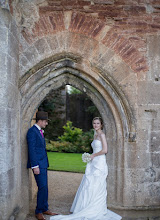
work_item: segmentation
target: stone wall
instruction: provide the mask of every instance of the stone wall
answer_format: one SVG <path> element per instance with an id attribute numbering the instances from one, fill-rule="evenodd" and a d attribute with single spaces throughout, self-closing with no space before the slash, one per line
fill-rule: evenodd
<path id="1" fill-rule="evenodd" d="M 15 22 L 14 18 L 10 14 L 8 10 L 0 8 L 0 76 L 1 74 L 0 81 L 0 142 L 0 219 L 5 220 L 12 216 L 16 216 L 21 210 L 22 206 L 21 205 L 22 196 L 21 195 L 21 159 L 20 136 L 20 96 L 18 88 L 19 69 L 19 40 L 18 29 Z"/>
<path id="2" fill-rule="evenodd" d="M 0 56 L 1 90 L 1 113 L 2 117 L 1 134 L 1 163 L 0 172 L 2 183 L 0 190 L 0 198 L 3 203 L 0 214 L 4 219 L 8 219 L 16 207 L 22 207 L 20 213 L 29 213 L 29 176 L 26 168 L 27 154 L 27 149 L 25 136 L 34 113 L 44 98 L 48 95 L 51 90 L 55 90 L 67 84 L 73 85 L 86 93 L 98 108 L 105 123 L 105 127 L 108 139 L 109 151 L 107 158 L 110 173 L 108 180 L 108 206 L 119 210 L 126 219 L 132 218 L 137 219 L 141 218 L 146 219 L 155 216 L 159 217 L 160 202 L 159 191 L 160 184 L 159 173 L 160 160 L 159 151 L 160 112 L 159 108 L 160 102 L 159 96 L 160 90 L 159 81 L 160 83 L 159 68 L 160 48 L 159 44 L 160 36 L 160 4 L 158 0 L 126 0 L 81 0 L 69 1 L 59 0 L 53 1 L 49 0 L 17 1 L 12 0 L 9 5 L 11 14 L 5 9 L 0 9 L 0 32 L 1 36 L 0 41 L 1 52 Z M 10 213 L 6 212 L 9 206 Z M 18 26 L 19 33 L 16 32 Z"/>

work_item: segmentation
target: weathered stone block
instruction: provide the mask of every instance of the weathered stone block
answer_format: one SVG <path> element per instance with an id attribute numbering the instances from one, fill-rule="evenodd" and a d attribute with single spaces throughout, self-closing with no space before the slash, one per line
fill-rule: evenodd
<path id="1" fill-rule="evenodd" d="M 160 54 L 160 47 L 159 43 L 160 39 L 160 36 L 155 35 L 153 36 L 149 36 L 147 37 L 148 41 L 148 55 L 149 59 L 148 59 L 150 67 L 150 70 L 148 74 L 149 74 L 149 78 L 155 80 L 156 78 L 159 79 L 159 75 L 160 61 L 159 62 Z"/>
<path id="2" fill-rule="evenodd" d="M 136 136 L 137 143 L 135 148 L 138 152 L 140 150 L 146 152 L 144 151 L 148 151 L 148 140 L 149 134 L 148 136 L 148 131 L 143 129 L 138 129 L 137 134 L 137 138 Z"/>
<path id="3" fill-rule="evenodd" d="M 19 75 L 20 77 L 24 75 L 25 73 L 29 68 L 29 66 L 31 66 L 30 62 L 29 61 L 25 56 L 21 55 L 20 57 L 19 64 Z"/>
<path id="4" fill-rule="evenodd" d="M 33 46 L 29 47 L 23 54 L 24 58 L 25 56 L 27 60 L 31 63 L 33 63 L 39 55 L 36 48 Z"/>
<path id="5" fill-rule="evenodd" d="M 34 44 L 34 45 L 37 50 L 40 56 L 42 54 L 44 57 L 44 54 L 49 53 L 49 47 L 47 42 L 45 38 L 41 38 L 43 39 L 37 40 Z"/>
<path id="6" fill-rule="evenodd" d="M 9 28 L 10 24 L 11 18 L 9 11 L 5 10 L 4 11 L 1 7 L 0 9 L 0 26 L 3 27 L 1 26 L 8 28 Z"/>
<path id="7" fill-rule="evenodd" d="M 132 151 L 128 150 L 126 153 L 126 162 L 125 166 L 129 168 L 133 168 L 131 169 L 135 168 L 136 170 L 136 167 L 143 168 L 147 167 L 150 160 L 150 154 L 145 151 L 140 151 L 140 150 L 138 151 L 134 150 L 136 151 Z"/>
<path id="8" fill-rule="evenodd" d="M 54 51 L 54 54 L 56 52 L 59 47 L 58 42 L 56 35 L 52 35 L 54 36 L 50 36 L 46 37 L 47 42 L 50 48 L 50 50 Z"/>
<path id="9" fill-rule="evenodd" d="M 152 166 L 157 168 L 160 167 L 160 154 L 158 153 L 151 153 L 151 158 Z"/>
<path id="10" fill-rule="evenodd" d="M 159 93 L 158 94 L 160 93 L 160 88 L 159 84 L 153 83 L 154 82 L 150 82 L 140 81 L 142 82 L 138 82 L 138 104 L 153 104 L 160 103 L 160 97 L 155 94 Z"/>
<path id="11" fill-rule="evenodd" d="M 9 51 L 7 51 L 8 49 L 8 42 L 9 38 L 8 40 L 9 36 L 9 31 L 6 27 L 0 26 L 0 37 L 1 35 L 0 42 L 0 51 L 2 51 L 6 53 Z"/>
<path id="12" fill-rule="evenodd" d="M 1 66 L 0 70 L 0 74 L 3 74 L 3 78 L 2 76 L 0 80 L 1 82 L 1 88 L 3 84 L 2 81 L 4 82 L 7 78 L 7 71 L 8 65 L 7 67 L 8 61 L 8 57 L 6 53 L 1 52 L 0 55 L 0 68 Z"/>
<path id="13" fill-rule="evenodd" d="M 150 152 L 157 153 L 159 153 L 160 151 L 160 131 L 153 131 L 151 132 L 150 147 Z"/>
<path id="14" fill-rule="evenodd" d="M 19 62 L 19 43 L 17 37 L 16 39 L 16 35 L 15 37 L 11 32 L 9 35 L 9 37 L 8 42 L 9 40 L 8 45 L 8 54 L 14 59 L 15 59 L 16 62 Z"/>

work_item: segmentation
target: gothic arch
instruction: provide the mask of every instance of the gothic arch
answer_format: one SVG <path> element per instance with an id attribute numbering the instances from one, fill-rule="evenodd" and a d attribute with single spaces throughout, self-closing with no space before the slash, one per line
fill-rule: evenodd
<path id="1" fill-rule="evenodd" d="M 85 72 L 79 69 L 74 68 L 75 62 L 74 55 L 68 54 L 62 54 L 60 60 L 55 60 L 51 58 L 50 63 L 43 61 L 43 65 L 38 71 L 36 66 L 22 77 L 19 83 L 20 87 L 20 91 L 22 96 L 21 107 L 23 114 L 23 119 L 29 112 L 33 112 L 33 105 L 34 107 L 34 111 L 37 107 L 51 90 L 56 89 L 62 86 L 62 85 L 71 84 L 76 87 L 87 92 L 91 99 L 95 102 L 94 100 L 99 99 L 97 102 L 97 107 L 100 108 L 99 105 L 103 106 L 100 112 L 102 112 L 102 116 L 105 115 L 105 104 L 108 104 L 114 116 L 117 126 L 119 137 L 131 140 L 131 134 L 134 141 L 135 135 L 135 130 L 134 117 L 131 110 L 128 102 L 123 93 L 116 84 L 109 76 L 104 79 L 103 75 L 98 73 L 96 77 Z M 61 55 L 57 55 L 58 58 Z M 41 96 L 38 95 L 41 94 Z"/>
<path id="2" fill-rule="evenodd" d="M 31 120 L 36 109 L 49 93 L 51 91 L 59 88 L 67 84 L 69 84 L 85 92 L 94 103 L 99 110 L 103 119 L 104 119 L 106 132 L 109 137 L 108 142 L 111 147 L 108 163 L 113 174 L 108 181 L 109 182 L 110 192 L 109 199 L 111 206 L 123 206 L 123 189 L 124 175 L 123 171 L 124 167 L 124 148 L 128 145 L 128 141 L 135 141 L 135 129 L 134 118 L 128 102 L 123 93 L 112 79 L 111 81 L 110 77 L 104 78 L 102 73 L 96 72 L 92 74 L 85 72 L 81 69 L 82 62 L 81 58 L 77 59 L 77 55 L 67 53 L 63 54 L 58 54 L 55 56 L 43 61 L 43 63 L 38 64 L 25 74 L 24 74 L 19 82 L 19 87 L 21 95 L 21 107 L 22 127 L 21 132 L 23 133 L 22 137 L 26 136 L 26 133 L 30 125 Z M 26 158 L 27 152 L 26 142 L 25 137 L 20 140 L 24 151 L 22 150 L 23 158 Z M 22 179 L 25 180 L 24 185 L 26 184 L 28 177 Z M 112 184 L 113 175 L 116 182 Z M 27 161 L 23 161 L 22 168 Z M 79 68 L 76 67 L 79 61 Z"/>

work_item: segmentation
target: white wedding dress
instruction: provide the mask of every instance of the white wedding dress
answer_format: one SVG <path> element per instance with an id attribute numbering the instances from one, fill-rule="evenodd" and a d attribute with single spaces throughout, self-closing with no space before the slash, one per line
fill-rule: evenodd
<path id="1" fill-rule="evenodd" d="M 92 161 L 87 164 L 84 176 L 83 177 L 73 202 L 70 212 L 74 213 L 73 214 L 67 215 L 61 215 L 53 216 L 49 219 L 52 220 L 104 220 L 118 220 L 122 219 L 122 217 L 115 213 L 107 209 L 107 205 L 106 201 L 107 193 L 106 187 L 107 187 L 106 183 L 106 179 L 108 174 L 108 169 L 105 155 L 99 155 L 101 156 L 96 156 Z M 94 140 L 92 143 L 93 153 L 97 153 L 98 152 L 102 149 L 102 145 L 100 140 Z"/>

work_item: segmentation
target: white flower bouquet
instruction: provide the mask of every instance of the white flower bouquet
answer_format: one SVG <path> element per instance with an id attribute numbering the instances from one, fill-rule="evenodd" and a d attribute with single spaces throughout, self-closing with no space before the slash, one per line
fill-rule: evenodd
<path id="1" fill-rule="evenodd" d="M 85 153 L 82 154 L 82 161 L 86 163 L 90 162 L 91 160 L 91 155 L 90 154 L 85 152 Z"/>

